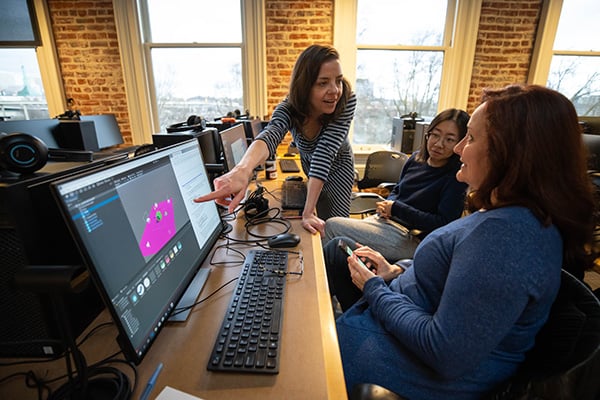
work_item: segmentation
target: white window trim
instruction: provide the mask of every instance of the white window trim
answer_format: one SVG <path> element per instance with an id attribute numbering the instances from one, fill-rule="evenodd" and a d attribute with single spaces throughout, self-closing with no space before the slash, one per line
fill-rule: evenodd
<path id="1" fill-rule="evenodd" d="M 556 1 L 543 2 L 539 21 L 528 79 L 528 83 L 533 84 L 537 84 L 545 86 L 547 83 L 550 67 L 553 55 L 553 46 L 558 27 L 563 1 L 564 0 L 554 0 Z"/>
<path id="2" fill-rule="evenodd" d="M 153 99 L 155 97 L 151 91 L 152 86 L 149 77 L 149 59 L 143 48 L 139 19 L 140 14 L 136 0 L 113 0 L 115 19 L 123 70 L 133 142 L 139 144 L 152 142 L 152 134 L 159 131 L 159 122 Z M 264 0 L 258 0 L 250 2 L 240 0 L 242 8 L 242 29 L 244 29 L 245 44 L 242 48 L 242 70 L 244 86 L 244 107 L 262 117 L 267 114 L 266 55 L 265 44 L 266 40 L 264 6 Z"/>
<path id="3" fill-rule="evenodd" d="M 40 33 L 42 45 L 36 48 L 36 55 L 39 67 L 50 118 L 62 114 L 66 109 L 66 97 L 59 65 L 50 22 L 49 11 L 45 0 L 34 0 L 35 11 Z"/>
<path id="4" fill-rule="evenodd" d="M 446 46 L 438 107 L 438 111 L 448 108 L 457 108 L 466 109 L 468 101 L 477 36 L 482 0 L 448 0 L 448 19 L 455 18 L 454 32 L 446 32 Z M 339 51 L 344 75 L 354 87 L 356 82 L 356 56 L 357 50 L 356 39 L 357 0 L 334 0 L 334 47 Z M 354 149 L 356 153 L 369 153 L 383 147 L 363 145 Z M 447 21 L 447 29 L 449 29 L 451 21 Z M 457 42 L 461 46 L 454 46 Z"/>

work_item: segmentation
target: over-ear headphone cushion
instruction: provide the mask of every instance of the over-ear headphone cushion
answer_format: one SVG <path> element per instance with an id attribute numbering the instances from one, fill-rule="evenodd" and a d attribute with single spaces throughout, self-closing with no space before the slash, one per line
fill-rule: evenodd
<path id="1" fill-rule="evenodd" d="M 42 168 L 46 163 L 48 159 L 48 149 L 45 143 L 41 140 L 31 135 L 23 133 L 16 133 L 8 134 L 0 133 L 0 168 L 19 173 L 32 173 Z"/>
<path id="2" fill-rule="evenodd" d="M 195 115 L 190 115 L 185 122 L 178 123 L 168 126 L 166 129 L 168 133 L 181 132 L 192 130 L 203 131 L 206 127 L 206 121 L 203 117 Z"/>

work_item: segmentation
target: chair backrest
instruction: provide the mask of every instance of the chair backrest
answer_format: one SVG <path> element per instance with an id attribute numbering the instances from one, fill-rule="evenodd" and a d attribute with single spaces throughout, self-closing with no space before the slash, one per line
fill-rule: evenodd
<path id="1" fill-rule="evenodd" d="M 362 179 L 357 182 L 357 185 L 360 190 L 367 188 L 377 187 L 379 184 L 389 182 L 396 183 L 399 179 L 403 167 L 409 156 L 402 152 L 387 150 L 372 152 L 368 157 L 365 166 L 364 175 Z"/>
<path id="2" fill-rule="evenodd" d="M 536 337 L 536 343 L 516 375 L 491 396 L 492 399 L 563 399 L 592 400 L 600 398 L 600 302 L 586 285 L 563 269 L 561 279 L 561 287 L 552 308 L 549 318 Z"/>

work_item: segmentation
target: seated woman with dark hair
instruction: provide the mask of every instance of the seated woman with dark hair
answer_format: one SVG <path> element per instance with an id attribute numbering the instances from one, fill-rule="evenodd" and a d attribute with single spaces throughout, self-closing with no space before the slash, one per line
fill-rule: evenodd
<path id="1" fill-rule="evenodd" d="M 366 382 L 381 385 L 409 399 L 481 399 L 514 374 L 535 342 L 536 335 L 547 319 L 560 285 L 562 267 L 581 279 L 585 268 L 590 266 L 588 250 L 592 241 L 594 198 L 586 167 L 586 158 L 575 108 L 565 96 L 546 87 L 513 85 L 499 90 L 485 90 L 482 103 L 472 115 L 466 136 L 454 149 L 463 162 L 456 179 L 469 184 L 468 215 L 432 232 L 423 239 L 416 250 L 412 265 L 405 268 L 388 263 L 380 253 L 368 247 L 359 247 L 349 258 L 337 248 L 337 237 L 324 247 L 327 266 L 330 287 L 334 294 L 352 284 L 357 290 L 356 303 L 337 319 L 337 330 L 346 382 L 350 391 L 355 384 Z M 361 266 L 356 257 L 367 260 L 367 267 Z"/>
<path id="2" fill-rule="evenodd" d="M 465 194 L 467 185 L 456 180 L 456 173 L 460 167 L 459 156 L 453 152 L 453 148 L 466 134 L 469 115 L 464 111 L 456 109 L 448 109 L 439 113 L 429 125 L 425 141 L 418 152 L 414 153 L 406 162 L 399 180 L 386 200 L 377 203 L 377 214 L 361 220 L 354 218 L 335 217 L 326 220 L 324 243 L 336 236 L 347 236 L 364 245 L 377 247 L 386 259 L 393 260 L 412 257 L 419 241 L 430 232 L 460 217 L 463 211 Z M 419 231 L 418 235 L 410 234 L 416 230 Z"/>

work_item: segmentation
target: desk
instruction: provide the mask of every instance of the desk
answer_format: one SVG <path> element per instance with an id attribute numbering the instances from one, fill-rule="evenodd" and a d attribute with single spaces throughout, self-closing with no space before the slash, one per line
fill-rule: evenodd
<path id="1" fill-rule="evenodd" d="M 302 250 L 304 258 L 304 273 L 301 279 L 290 278 L 286 286 L 285 303 L 281 349 L 280 371 L 278 375 L 235 374 L 208 372 L 206 368 L 212 347 L 236 282 L 227 286 L 210 299 L 194 308 L 186 322 L 167 324 L 138 368 L 137 386 L 132 398 L 137 399 L 158 363 L 162 362 L 164 366 L 150 398 L 155 398 L 166 385 L 208 400 L 222 399 L 346 399 L 346 392 L 333 314 L 328 289 L 320 237 L 311 235 L 301 227 L 301 220 L 291 220 L 292 227 L 291 231 L 301 236 L 301 243 L 296 249 Z M 81 347 L 89 364 L 98 361 L 118 350 L 115 327 L 111 326 L 97 332 Z M 214 248 L 202 267 L 211 268 L 209 278 L 199 298 L 204 298 L 224 283 L 239 275 L 241 266 L 209 266 Z M 33 364 L 9 367 L 0 367 L 0 378 L 18 371 L 36 370 L 41 376 L 54 377 L 63 374 L 65 370 L 65 362 L 61 359 L 51 363 Z M 0 385 L 0 399 L 37 399 L 36 391 L 25 387 L 23 378 Z M 233 226 L 232 237 L 245 238 L 244 217 L 240 216 L 238 220 L 229 222 Z M 277 180 L 263 182 L 266 187 L 275 190 L 280 187 L 285 175 L 280 173 Z M 105 310 L 87 330 L 111 319 Z M 290 253 L 289 266 L 291 270 L 298 268 L 298 258 Z M 222 248 L 214 257 L 220 259 L 229 257 Z M 264 227 L 264 229 L 281 230 L 281 226 Z M 276 205 L 276 199 L 269 197 L 270 206 Z M 132 377 L 125 367 L 119 366 L 122 370 Z M 259 180 L 264 176 L 264 172 L 259 172 Z M 0 363 L 8 361 L 0 359 Z"/>

